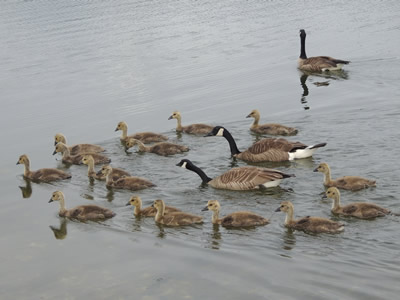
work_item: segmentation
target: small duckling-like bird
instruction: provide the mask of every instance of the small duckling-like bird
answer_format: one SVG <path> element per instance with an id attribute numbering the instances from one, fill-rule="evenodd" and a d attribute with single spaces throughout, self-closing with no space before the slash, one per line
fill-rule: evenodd
<path id="1" fill-rule="evenodd" d="M 156 208 L 157 212 L 155 216 L 155 221 L 158 223 L 169 226 L 180 226 L 203 223 L 203 217 L 192 214 L 183 212 L 172 212 L 165 215 L 165 204 L 163 200 L 159 199 L 154 202 L 152 206 Z"/>
<path id="2" fill-rule="evenodd" d="M 27 155 L 25 154 L 20 156 L 18 162 L 15 164 L 23 164 L 24 166 L 24 177 L 31 180 L 36 181 L 50 182 L 53 181 L 67 179 L 71 178 L 71 175 L 61 170 L 60 170 L 53 168 L 45 168 L 34 171 L 30 171 L 30 161 Z"/>
<path id="3" fill-rule="evenodd" d="M 147 152 L 154 153 L 159 155 L 166 156 L 182 153 L 189 151 L 189 148 L 185 146 L 171 143 L 167 142 L 163 142 L 157 143 L 151 146 L 146 146 L 139 140 L 131 138 L 129 138 L 126 142 L 126 149 L 128 149 L 136 145 L 138 145 L 139 151 L 143 152 Z"/>
<path id="4" fill-rule="evenodd" d="M 102 174 L 101 170 L 97 172 L 96 172 L 94 168 L 95 162 L 92 155 L 88 154 L 82 156 L 82 163 L 86 165 L 88 165 L 88 177 L 93 178 L 100 180 L 105 180 L 106 177 Z M 122 177 L 126 176 L 130 176 L 130 174 L 126 171 L 122 169 L 118 168 L 113 168 L 112 171 L 112 180 L 114 181 Z"/>
<path id="5" fill-rule="evenodd" d="M 250 190 L 264 188 L 277 187 L 284 178 L 295 177 L 293 174 L 286 174 L 278 170 L 250 166 L 234 168 L 213 179 L 207 176 L 200 168 L 196 166 L 188 159 L 183 159 L 176 165 L 178 166 L 187 169 L 196 173 L 199 175 L 203 182 L 215 188 L 221 189 L 238 190 Z"/>
<path id="6" fill-rule="evenodd" d="M 376 181 L 364 178 L 357 176 L 345 176 L 338 178 L 334 180 L 331 179 L 331 171 L 327 163 L 321 163 L 318 167 L 314 169 L 314 172 L 320 172 L 324 174 L 324 185 L 327 187 L 336 187 L 342 189 L 355 191 L 370 187 L 376 186 Z"/>
<path id="7" fill-rule="evenodd" d="M 265 218 L 252 212 L 244 211 L 235 212 L 219 219 L 220 203 L 216 200 L 209 200 L 207 206 L 202 209 L 203 212 L 209 210 L 213 212 L 212 219 L 212 223 L 221 225 L 227 227 L 248 227 L 264 225 L 270 222 Z"/>
<path id="8" fill-rule="evenodd" d="M 201 123 L 184 126 L 181 125 L 181 115 L 179 111 L 176 111 L 172 113 L 172 114 L 168 119 L 168 120 L 175 119 L 177 120 L 177 124 L 176 131 L 178 132 L 182 132 L 190 134 L 206 134 L 212 130 L 214 126 L 212 126 L 205 124 L 201 124 Z"/>
<path id="9" fill-rule="evenodd" d="M 331 209 L 332 213 L 345 216 L 350 216 L 363 219 L 369 219 L 384 216 L 391 213 L 390 210 L 384 208 L 374 204 L 365 202 L 353 203 L 343 206 L 340 205 L 340 194 L 339 190 L 335 187 L 330 187 L 326 192 L 325 196 L 322 198 L 329 198 L 333 199 L 333 203 Z"/>
<path id="10" fill-rule="evenodd" d="M 148 207 L 142 209 L 142 201 L 140 197 L 138 196 L 132 196 L 126 206 L 130 206 L 130 205 L 134 206 L 134 215 L 137 216 L 149 217 L 153 217 L 155 216 L 157 212 L 156 208 L 152 206 Z M 181 210 L 177 208 L 169 206 L 165 206 L 165 213 L 168 214 L 174 212 L 182 211 Z"/>
<path id="11" fill-rule="evenodd" d="M 93 220 L 102 220 L 114 217 L 116 214 L 112 211 L 106 208 L 101 207 L 96 205 L 80 205 L 68 210 L 65 206 L 65 201 L 64 194 L 60 191 L 54 191 L 49 202 L 50 203 L 54 201 L 59 201 L 60 206 L 59 215 L 61 217 L 65 217 L 82 221 Z"/>
<path id="12" fill-rule="evenodd" d="M 298 132 L 298 130 L 292 127 L 288 127 L 280 124 L 272 123 L 259 125 L 260 115 L 259 111 L 255 109 L 251 111 L 249 115 L 246 116 L 246 118 L 254 118 L 254 121 L 250 128 L 250 130 L 258 134 L 280 135 L 288 136 L 291 135 L 296 135 Z"/>
<path id="13" fill-rule="evenodd" d="M 76 155 L 82 153 L 97 153 L 105 151 L 102 147 L 97 145 L 91 144 L 78 144 L 76 145 L 70 146 L 69 149 L 71 155 Z M 58 144 L 57 143 L 61 142 L 67 145 L 66 138 L 63 134 L 59 133 L 55 134 L 55 139 L 54 146 Z"/>
<path id="14" fill-rule="evenodd" d="M 293 204 L 289 201 L 283 201 L 280 206 L 276 211 L 277 212 L 281 211 L 286 213 L 285 226 L 292 229 L 297 230 L 301 230 L 306 232 L 317 233 L 341 233 L 344 229 L 344 224 L 340 223 L 324 218 L 318 217 L 312 217 L 308 216 L 297 220 L 295 220 L 293 216 L 294 214 L 294 208 Z"/>
<path id="15" fill-rule="evenodd" d="M 54 155 L 57 153 L 62 153 L 62 161 L 63 163 L 80 165 L 81 163 L 82 165 L 82 160 L 83 156 L 89 154 L 93 157 L 95 165 L 96 164 L 101 164 L 110 163 L 111 161 L 112 160 L 105 156 L 98 153 L 81 153 L 76 155 L 72 155 L 70 154 L 68 146 L 61 142 L 60 142 L 56 144 L 53 154 Z"/>
<path id="16" fill-rule="evenodd" d="M 348 61 L 336 59 L 328 56 L 319 56 L 307 58 L 305 47 L 306 33 L 304 29 L 301 29 L 300 31 L 301 49 L 300 56 L 298 60 L 298 68 L 304 71 L 315 72 L 334 71 L 342 69 L 343 65 L 351 63 Z"/>
<path id="17" fill-rule="evenodd" d="M 106 186 L 114 188 L 133 190 L 138 190 L 156 186 L 153 183 L 146 179 L 134 176 L 128 176 L 120 178 L 114 181 L 112 177 L 113 168 L 110 166 L 103 166 L 101 171 L 104 176 L 106 176 Z"/>
<path id="18" fill-rule="evenodd" d="M 163 135 L 151 132 L 144 132 L 138 133 L 131 135 L 128 136 L 127 133 L 128 127 L 126 122 L 120 121 L 122 122 L 119 122 L 115 130 L 116 131 L 122 130 L 122 134 L 120 138 L 121 141 L 125 141 L 129 138 L 133 138 L 139 140 L 143 143 L 148 144 L 146 143 L 160 142 L 165 141 L 169 138 Z"/>
<path id="19" fill-rule="evenodd" d="M 230 147 L 231 155 L 236 158 L 250 162 L 280 162 L 311 157 L 318 148 L 324 147 L 327 143 L 321 143 L 309 146 L 299 142 L 291 142 L 282 138 L 265 138 L 255 143 L 245 151 L 240 152 L 234 139 L 228 130 L 221 126 L 215 126 L 211 132 L 205 136 L 223 136 L 228 142 Z"/>

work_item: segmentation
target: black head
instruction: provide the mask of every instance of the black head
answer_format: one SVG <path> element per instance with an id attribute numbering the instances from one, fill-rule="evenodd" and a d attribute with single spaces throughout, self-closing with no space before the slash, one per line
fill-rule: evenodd
<path id="1" fill-rule="evenodd" d="M 193 165 L 191 161 L 187 159 L 183 159 L 178 163 L 175 165 L 183 168 L 187 168 L 187 165 Z"/>
<path id="2" fill-rule="evenodd" d="M 300 31 L 299 32 L 301 37 L 305 36 L 304 37 L 307 35 L 306 34 L 306 33 L 304 29 L 300 29 Z"/>
<path id="3" fill-rule="evenodd" d="M 225 128 L 221 126 L 217 126 L 213 128 L 212 131 L 205 135 L 206 136 L 222 136 L 224 131 L 225 131 Z"/>

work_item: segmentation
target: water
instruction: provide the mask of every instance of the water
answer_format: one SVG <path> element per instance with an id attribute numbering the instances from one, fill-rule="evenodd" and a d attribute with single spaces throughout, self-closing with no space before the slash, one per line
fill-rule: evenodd
<path id="1" fill-rule="evenodd" d="M 399 218 L 392 216 L 370 221 L 341 219 L 347 226 L 341 235 L 313 235 L 289 231 L 283 226 L 284 214 L 272 213 L 284 199 L 294 202 L 296 216 L 312 215 L 330 217 L 330 202 L 321 199 L 322 175 L 311 171 L 322 160 L 331 164 L 333 176 L 360 175 L 378 180 L 377 188 L 355 192 L 342 192 L 342 201 L 371 201 L 399 212 L 398 131 L 400 123 L 399 86 L 399 1 L 308 2 L 238 1 L 113 1 L 3 1 L 0 5 L 0 71 L 1 109 L 0 113 L 1 141 L 0 184 L 2 191 L 1 227 L 1 299 L 110 299 L 181 299 L 185 298 L 256 299 L 385 299 L 398 297 L 400 275 L 399 254 Z M 175 109 L 183 113 L 183 125 L 195 122 L 223 125 L 231 131 L 241 150 L 259 138 L 249 133 L 250 120 L 244 117 L 254 108 L 260 109 L 262 122 L 279 122 L 300 129 L 298 136 L 291 138 L 305 143 L 328 142 L 328 146 L 317 151 L 313 158 L 280 164 L 264 164 L 296 175 L 272 191 L 242 192 L 216 190 L 202 185 L 197 175 L 174 166 L 183 157 L 193 160 L 212 178 L 234 166 L 245 166 L 244 162 L 231 160 L 226 140 L 214 137 L 206 138 L 175 134 L 175 120 L 166 120 Z M 141 196 L 146 205 L 159 198 L 186 211 L 205 216 L 205 224 L 174 229 L 156 226 L 153 219 L 135 219 L 131 207 L 124 206 L 132 192 L 106 189 L 103 182 L 89 183 L 84 166 L 68 167 L 72 180 L 51 184 L 30 184 L 22 178 L 22 167 L 15 164 L 20 154 L 29 154 L 33 170 L 44 167 L 66 168 L 53 157 L 53 135 L 58 132 L 64 133 L 70 143 L 89 142 L 104 146 L 114 165 L 153 181 L 158 187 L 134 193 Z M 165 133 L 172 140 L 191 147 L 190 153 L 167 158 L 149 154 L 125 153 L 114 130 L 120 120 L 127 121 L 131 133 L 148 130 Z M 299 46 L 299 28 L 307 29 L 307 55 L 328 55 L 353 61 L 340 76 L 306 76 L 296 69 Z M 218 199 L 222 205 L 222 215 L 239 210 L 252 210 L 272 219 L 269 225 L 253 229 L 235 230 L 212 226 L 210 213 L 200 211 L 209 199 Z M 103 223 L 64 221 L 57 216 L 58 205 L 47 201 L 55 190 L 64 190 L 67 208 L 91 202 L 113 209 L 118 216 Z"/>

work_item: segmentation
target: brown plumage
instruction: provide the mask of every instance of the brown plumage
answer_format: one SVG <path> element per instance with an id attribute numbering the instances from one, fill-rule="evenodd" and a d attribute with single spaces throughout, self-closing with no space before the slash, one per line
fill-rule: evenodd
<path id="1" fill-rule="evenodd" d="M 335 179 L 335 180 L 331 179 L 331 171 L 327 163 L 321 163 L 318 167 L 314 169 L 314 172 L 320 172 L 324 174 L 324 185 L 328 187 L 336 187 L 341 189 L 350 190 L 354 191 L 370 187 L 376 186 L 376 181 L 357 176 L 346 176 Z"/>
<path id="2" fill-rule="evenodd" d="M 65 217 L 82 221 L 93 220 L 102 220 L 113 217 L 116 215 L 114 212 L 106 208 L 101 207 L 96 205 L 80 205 L 68 210 L 65 206 L 64 194 L 60 191 L 57 191 L 52 194 L 51 200 L 50 198 L 49 203 L 55 201 L 59 201 L 60 205 L 59 216 L 61 217 Z"/>
<path id="3" fill-rule="evenodd" d="M 92 155 L 88 154 L 89 155 L 83 155 L 82 159 L 82 163 L 86 165 L 88 165 L 88 177 L 93 178 L 100 180 L 104 180 L 106 179 L 105 175 L 102 174 L 101 170 L 97 172 L 95 171 L 94 166 L 95 163 Z M 122 169 L 118 168 L 112 168 L 112 180 L 114 181 L 122 177 L 126 176 L 130 176 L 130 174 L 126 171 Z"/>
<path id="4" fill-rule="evenodd" d="M 111 162 L 111 159 L 101 154 L 97 153 L 81 153 L 76 155 L 72 155 L 70 154 L 68 146 L 61 142 L 60 142 L 56 144 L 53 154 L 54 155 L 57 153 L 62 153 L 62 161 L 63 163 L 80 165 L 81 163 L 82 165 L 82 159 L 84 155 L 90 155 L 93 157 L 95 165 L 96 164 L 102 164 Z"/>
<path id="5" fill-rule="evenodd" d="M 105 151 L 101 146 L 90 144 L 79 144 L 68 147 L 69 150 L 71 155 L 76 155 L 82 153 L 97 153 Z M 58 132 L 55 136 L 55 141 L 54 145 L 57 145 L 57 143 L 61 142 L 67 145 L 66 138 L 63 134 L 59 133 Z"/>
<path id="6" fill-rule="evenodd" d="M 129 201 L 126 205 L 127 206 L 131 205 L 134 206 L 134 215 L 137 216 L 149 217 L 153 217 L 156 215 L 157 211 L 155 207 L 151 206 L 142 209 L 142 201 L 140 197 L 138 196 L 132 196 Z M 176 212 L 180 211 L 180 209 L 173 207 L 169 206 L 165 206 L 165 214 L 168 214 L 172 212 Z"/>
<path id="7" fill-rule="evenodd" d="M 26 156 L 25 154 L 20 156 L 18 162 L 15 164 L 23 164 L 24 166 L 24 177 L 30 179 L 34 181 L 38 181 L 49 182 L 59 180 L 67 179 L 71 178 L 71 175 L 61 170 L 60 170 L 53 168 L 47 168 L 39 169 L 35 171 L 31 171 L 30 168 L 30 161 L 27 155 Z"/>
<path id="8" fill-rule="evenodd" d="M 203 223 L 203 217 L 192 214 L 183 212 L 172 212 L 168 214 L 165 214 L 165 204 L 163 200 L 159 199 L 154 201 L 153 207 L 155 207 L 157 211 L 155 218 L 155 221 L 158 223 L 169 226 L 182 226 L 194 224 L 199 224 Z"/>
<path id="9" fill-rule="evenodd" d="M 390 213 L 390 210 L 384 208 L 372 203 L 361 202 L 357 203 L 351 203 L 347 205 L 343 206 L 340 205 L 340 194 L 339 190 L 335 187 L 329 187 L 326 193 L 325 197 L 333 199 L 333 202 L 331 211 L 335 214 L 346 216 L 350 216 L 363 219 L 368 219 L 385 216 Z"/>
<path id="10" fill-rule="evenodd" d="M 138 145 L 139 151 L 153 153 L 164 156 L 172 155 L 182 153 L 189 151 L 189 148 L 185 146 L 171 143 L 167 142 L 163 142 L 157 143 L 151 146 L 146 146 L 139 140 L 131 138 L 129 138 L 126 142 L 126 148 L 128 149 L 136 145 Z"/>
<path id="11" fill-rule="evenodd" d="M 325 218 L 317 217 L 312 217 L 308 216 L 295 220 L 293 216 L 294 214 L 294 208 L 293 204 L 289 201 L 284 201 L 276 211 L 281 211 L 286 212 L 285 226 L 292 229 L 297 230 L 301 230 L 306 232 L 317 233 L 341 233 L 344 229 L 344 224 L 330 220 Z"/>
<path id="12" fill-rule="evenodd" d="M 244 211 L 235 212 L 219 219 L 220 205 L 217 200 L 209 200 L 207 206 L 202 210 L 205 211 L 209 210 L 213 212 L 212 219 L 212 223 L 221 225 L 227 227 L 248 227 L 264 225 L 270 223 L 267 219 L 252 212 Z"/>
<path id="13" fill-rule="evenodd" d="M 290 127 L 279 124 L 274 123 L 264 124 L 259 125 L 260 115 L 259 111 L 255 109 L 256 110 L 252 110 L 250 114 L 246 116 L 246 118 L 250 118 L 250 117 L 254 118 L 254 121 L 250 128 L 250 130 L 258 134 L 280 135 L 288 136 L 291 135 L 296 135 L 298 132 L 298 130 L 292 127 Z"/>
<path id="14" fill-rule="evenodd" d="M 177 120 L 177 124 L 176 131 L 179 132 L 184 132 L 190 134 L 206 134 L 212 130 L 213 126 L 208 125 L 199 123 L 200 124 L 193 124 L 185 126 L 181 126 L 181 115 L 179 111 L 175 111 L 168 119 L 168 120 L 175 119 Z"/>
<path id="15" fill-rule="evenodd" d="M 130 176 L 122 177 L 114 181 L 112 178 L 112 172 L 113 168 L 110 166 L 103 166 L 102 170 L 101 171 L 104 176 L 106 176 L 106 185 L 109 187 L 123 189 L 133 190 L 133 191 L 147 188 L 156 186 L 153 183 L 146 179 L 134 176 Z"/>
<path id="16" fill-rule="evenodd" d="M 123 122 L 119 122 L 115 131 L 119 131 L 120 129 L 122 132 L 121 138 L 120 136 L 121 141 L 125 141 L 129 138 L 133 138 L 139 140 L 143 143 L 147 144 L 148 143 L 159 142 L 166 141 L 168 138 L 166 136 L 159 134 L 151 132 L 144 132 L 138 133 L 131 135 L 128 136 L 127 133 L 128 128 L 126 122 L 121 121 Z"/>

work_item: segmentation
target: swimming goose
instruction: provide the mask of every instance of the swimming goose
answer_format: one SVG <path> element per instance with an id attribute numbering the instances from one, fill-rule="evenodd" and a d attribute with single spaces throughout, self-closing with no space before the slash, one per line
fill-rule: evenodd
<path id="1" fill-rule="evenodd" d="M 135 207 L 134 210 L 134 215 L 137 216 L 149 217 L 153 217 L 156 215 L 157 209 L 152 206 L 147 207 L 142 209 L 142 201 L 140 197 L 138 196 L 132 196 L 126 206 L 130 206 L 131 205 Z M 168 214 L 172 212 L 177 212 L 181 210 L 174 207 L 166 206 L 165 207 L 165 213 Z"/>
<path id="2" fill-rule="evenodd" d="M 347 190 L 351 190 L 354 191 L 370 187 L 376 186 L 376 181 L 371 180 L 357 176 L 346 176 L 338 178 L 335 180 L 331 180 L 331 171 L 327 163 L 321 163 L 318 167 L 314 169 L 314 172 L 320 172 L 324 174 L 324 185 L 328 187 L 335 187 Z"/>
<path id="3" fill-rule="evenodd" d="M 272 162 L 278 162 L 306 158 L 312 156 L 315 150 L 326 145 L 326 143 L 321 143 L 309 146 L 299 142 L 291 142 L 282 138 L 265 138 L 253 144 L 253 145 L 243 152 L 239 151 L 234 139 L 228 130 L 221 126 L 215 126 L 211 132 L 205 136 L 223 136 L 229 143 L 232 156 L 245 161 L 254 162 L 263 162 L 267 161 Z"/>
<path id="4" fill-rule="evenodd" d="M 338 233 L 344 231 L 344 225 L 340 223 L 324 218 L 318 217 L 312 217 L 308 216 L 300 219 L 295 220 L 293 216 L 294 214 L 294 208 L 293 204 L 289 201 L 283 201 L 280 206 L 276 211 L 277 212 L 281 211 L 286 213 L 285 223 L 284 223 L 286 227 L 296 230 L 300 230 L 313 233 Z"/>
<path id="5" fill-rule="evenodd" d="M 153 153 L 164 156 L 172 155 L 189 151 L 189 148 L 185 146 L 171 143 L 167 142 L 163 142 L 157 143 L 151 146 L 146 146 L 139 140 L 133 138 L 129 138 L 126 142 L 126 149 L 128 149 L 136 145 L 138 145 L 139 151 L 144 152 L 148 152 Z"/>
<path id="6" fill-rule="evenodd" d="M 216 200 L 209 200 L 207 206 L 202 209 L 203 212 L 209 210 L 213 212 L 212 219 L 212 223 L 221 225 L 227 227 L 249 227 L 263 225 L 270 223 L 267 219 L 252 212 L 244 211 L 235 212 L 219 219 L 220 203 Z"/>
<path id="7" fill-rule="evenodd" d="M 248 190 L 273 187 L 277 187 L 284 178 L 295 177 L 293 174 L 286 174 L 278 170 L 250 166 L 234 168 L 213 179 L 207 176 L 201 169 L 196 166 L 188 159 L 183 159 L 176 165 L 192 171 L 198 174 L 201 178 L 203 182 L 215 188 L 221 189 L 238 190 Z"/>
<path id="8" fill-rule="evenodd" d="M 192 214 L 183 212 L 172 212 L 165 215 L 165 204 L 163 200 L 159 199 L 154 202 L 152 206 L 156 208 L 157 212 L 155 216 L 155 221 L 158 223 L 169 226 L 180 226 L 203 223 L 203 217 Z"/>
<path id="9" fill-rule="evenodd" d="M 61 217 L 65 217 L 75 219 L 82 221 L 91 220 L 102 220 L 114 217 L 116 214 L 112 211 L 106 208 L 101 207 L 96 205 L 83 205 L 77 206 L 71 209 L 67 210 L 65 206 L 65 201 L 64 194 L 60 191 L 54 191 L 52 196 L 48 203 L 55 201 L 59 201 L 60 206 L 59 215 Z"/>
<path id="10" fill-rule="evenodd" d="M 128 128 L 126 122 L 120 121 L 122 122 L 119 122 L 115 131 L 119 131 L 120 129 L 122 132 L 121 138 L 120 136 L 121 141 L 125 141 L 129 138 L 132 138 L 137 139 L 141 141 L 146 144 L 147 143 L 160 142 L 164 141 L 168 139 L 167 137 L 160 134 L 149 132 L 144 132 L 138 133 L 131 135 L 128 136 L 127 133 Z"/>
<path id="11" fill-rule="evenodd" d="M 97 179 L 101 180 L 105 180 L 105 176 L 102 174 L 101 170 L 97 172 L 96 172 L 94 168 L 95 162 L 92 155 L 88 154 L 82 156 L 82 163 L 86 165 L 88 165 L 88 177 Z M 126 171 L 122 169 L 118 168 L 113 168 L 112 171 L 112 180 L 116 180 L 124 176 L 130 176 L 130 174 Z"/>
<path id="12" fill-rule="evenodd" d="M 101 171 L 104 176 L 106 176 L 106 186 L 114 188 L 136 190 L 144 189 L 150 187 L 154 187 L 155 185 L 148 180 L 138 177 L 134 176 L 130 176 L 122 177 L 114 181 L 112 178 L 112 172 L 113 168 L 110 166 L 103 166 Z"/>
<path id="13" fill-rule="evenodd" d="M 346 216 L 350 216 L 363 219 L 368 219 L 385 216 L 390 213 L 390 210 L 384 208 L 374 204 L 365 202 L 353 203 L 343 206 L 340 205 L 340 194 L 339 190 L 335 187 L 330 187 L 326 192 L 325 196 L 322 198 L 329 198 L 333 199 L 333 202 L 331 210 L 334 214 L 337 214 Z"/>
<path id="14" fill-rule="evenodd" d="M 190 134 L 205 134 L 211 131 L 213 127 L 213 126 L 208 125 L 199 123 L 200 124 L 193 124 L 185 126 L 181 126 L 181 115 L 179 111 L 176 111 L 172 113 L 172 114 L 168 119 L 168 120 L 175 119 L 177 120 L 177 124 L 176 131 L 179 132 L 184 132 Z"/>
<path id="15" fill-rule="evenodd" d="M 95 165 L 96 164 L 102 164 L 112 162 L 110 161 L 112 160 L 105 156 L 98 153 L 81 153 L 76 155 L 72 155 L 70 154 L 68 146 L 61 142 L 60 142 L 56 144 L 53 154 L 54 155 L 57 153 L 62 153 L 62 161 L 63 163 L 74 164 L 78 165 L 82 164 L 82 159 L 84 154 L 85 155 L 89 154 L 93 157 Z"/>
<path id="16" fill-rule="evenodd" d="M 342 69 L 344 64 L 349 64 L 350 61 L 341 60 L 337 59 L 327 56 L 319 56 L 307 58 L 305 50 L 305 45 L 306 33 L 304 29 L 301 29 L 300 32 L 301 47 L 301 51 L 300 56 L 298 60 L 298 68 L 305 71 L 315 72 L 334 71 Z"/>
<path id="17" fill-rule="evenodd" d="M 90 144 L 79 144 L 71 146 L 70 145 L 69 150 L 71 155 L 74 155 L 86 152 L 96 153 L 106 151 L 101 146 Z M 63 134 L 59 133 L 58 132 L 55 136 L 55 140 L 54 145 L 55 145 L 60 142 L 67 144 L 66 139 L 66 138 Z"/>
<path id="18" fill-rule="evenodd" d="M 284 125 L 272 123 L 259 125 L 260 114 L 258 110 L 257 111 L 256 109 L 251 111 L 249 115 L 246 116 L 246 118 L 250 118 L 250 117 L 254 118 L 254 121 L 250 128 L 250 130 L 254 132 L 259 134 L 280 135 L 286 135 L 284 136 L 292 135 L 296 135 L 298 132 L 298 130 L 294 128 L 285 126 Z"/>
<path id="19" fill-rule="evenodd" d="M 71 178 L 71 175 L 61 170 L 60 170 L 53 168 L 45 168 L 34 171 L 30 171 L 30 161 L 27 155 L 26 156 L 25 154 L 20 156 L 18 162 L 15 164 L 23 164 L 24 166 L 24 177 L 30 179 L 34 181 L 38 181 L 49 182 L 58 180 L 67 179 Z"/>

